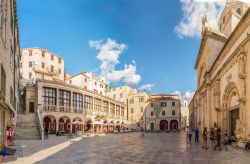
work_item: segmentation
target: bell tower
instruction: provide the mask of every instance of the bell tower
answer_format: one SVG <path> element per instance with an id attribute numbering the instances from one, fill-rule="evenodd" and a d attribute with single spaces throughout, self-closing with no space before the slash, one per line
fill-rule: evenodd
<path id="1" fill-rule="evenodd" d="M 245 2 L 243 2 L 236 0 L 227 0 L 225 7 L 221 15 L 218 23 L 219 31 L 226 35 L 227 36 L 229 36 L 237 25 L 240 20 L 248 8 L 249 8 L 250 4 Z"/>

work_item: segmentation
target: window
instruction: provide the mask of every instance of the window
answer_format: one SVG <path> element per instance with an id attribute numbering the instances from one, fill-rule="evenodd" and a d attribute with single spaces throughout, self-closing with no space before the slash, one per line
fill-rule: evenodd
<path id="1" fill-rule="evenodd" d="M 29 50 L 29 56 L 32 56 L 32 50 Z"/>
<path id="2" fill-rule="evenodd" d="M 48 88 L 44 87 L 43 90 L 43 96 L 44 104 L 47 105 L 56 105 L 56 89 L 50 88 Z"/>
<path id="3" fill-rule="evenodd" d="M 241 9 L 239 8 L 235 11 L 240 15 L 241 15 Z"/>
<path id="4" fill-rule="evenodd" d="M 61 90 L 60 88 L 59 93 L 59 105 L 62 106 L 69 107 L 70 105 L 70 92 L 65 90 Z"/>
<path id="5" fill-rule="evenodd" d="M 32 65 L 32 62 L 30 60 L 29 62 L 29 66 L 31 69 Z"/>
<path id="6" fill-rule="evenodd" d="M 174 117 L 175 113 L 175 110 L 172 110 L 172 114 Z"/>
<path id="7" fill-rule="evenodd" d="M 33 78 L 32 77 L 32 73 L 30 71 L 29 73 L 29 79 Z"/>
<path id="8" fill-rule="evenodd" d="M 132 107 L 131 109 L 131 114 L 135 113 L 134 112 L 134 109 Z"/>
<path id="9" fill-rule="evenodd" d="M 54 66 L 51 66 L 51 72 L 54 72 Z"/>
<path id="10" fill-rule="evenodd" d="M 165 111 L 162 111 L 162 116 L 165 116 Z"/>
<path id="11" fill-rule="evenodd" d="M 141 113 L 143 113 L 143 107 L 141 107 Z"/>
<path id="12" fill-rule="evenodd" d="M 7 6 L 6 0 L 2 0 L 1 3 L 1 10 L 2 8 L 1 13 L 1 27 L 2 37 L 5 43 L 6 39 L 6 4 Z"/>
<path id="13" fill-rule="evenodd" d="M 61 60 L 63 59 L 59 58 L 58 59 L 58 63 L 61 64 Z"/>
<path id="14" fill-rule="evenodd" d="M 3 67 L 3 65 L 1 65 L 1 91 L 2 95 L 4 95 L 5 97 L 6 93 L 6 75 L 5 71 Z"/>
<path id="15" fill-rule="evenodd" d="M 110 104 L 111 116 L 113 116 L 114 118 L 115 114 L 115 105 L 114 104 Z"/>
<path id="16" fill-rule="evenodd" d="M 45 57 L 45 53 L 46 52 L 42 51 L 42 57 Z"/>
<path id="17" fill-rule="evenodd" d="M 151 103 L 151 107 L 153 107 L 153 103 Z"/>
<path id="18" fill-rule="evenodd" d="M 144 102 L 144 97 L 140 97 L 139 100 L 139 102 Z"/>
<path id="19" fill-rule="evenodd" d="M 166 107 L 167 105 L 167 103 L 165 102 L 161 102 L 161 107 Z"/>
<path id="20" fill-rule="evenodd" d="M 133 104 L 134 103 L 134 99 L 130 99 L 130 104 Z"/>
<path id="21" fill-rule="evenodd" d="M 151 116 L 155 115 L 154 114 L 153 110 L 152 112 L 151 110 Z"/>
<path id="22" fill-rule="evenodd" d="M 87 82 L 87 78 L 85 78 L 85 82 Z"/>
<path id="23" fill-rule="evenodd" d="M 45 64 L 46 63 L 42 62 L 42 68 L 45 68 Z"/>
<path id="24" fill-rule="evenodd" d="M 92 110 L 93 106 L 93 97 L 89 96 L 85 95 L 87 96 L 84 96 L 85 101 L 84 102 L 84 108 L 90 110 Z"/>
<path id="25" fill-rule="evenodd" d="M 172 106 L 174 107 L 175 106 L 175 102 L 172 102 Z"/>
<path id="26" fill-rule="evenodd" d="M 83 98 L 82 94 L 78 93 L 73 93 L 73 107 L 76 108 L 83 108 Z"/>
<path id="27" fill-rule="evenodd" d="M 51 55 L 51 59 L 53 62 L 54 58 L 54 55 Z"/>
<path id="28" fill-rule="evenodd" d="M 61 69 L 59 67 L 58 72 L 60 75 L 61 73 Z"/>

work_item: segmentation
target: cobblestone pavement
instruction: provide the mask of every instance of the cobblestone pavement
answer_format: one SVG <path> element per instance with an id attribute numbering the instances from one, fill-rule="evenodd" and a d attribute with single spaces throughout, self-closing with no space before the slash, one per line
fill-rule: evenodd
<path id="1" fill-rule="evenodd" d="M 31 163 L 46 164 L 73 164 L 84 163 L 88 164 L 97 163 L 112 164 L 127 163 L 131 164 L 136 163 L 150 163 L 155 164 L 159 163 L 188 164 L 204 164 L 208 163 L 215 164 L 219 163 L 226 164 L 250 164 L 250 152 L 247 152 L 242 149 L 229 147 L 228 151 L 223 150 L 221 151 L 205 150 L 201 148 L 201 143 L 191 143 L 191 145 L 187 145 L 185 141 L 185 135 L 183 132 L 179 133 L 146 133 L 144 137 L 140 137 L 140 133 L 118 134 L 112 134 L 104 136 L 86 137 L 78 137 L 73 139 L 69 139 L 64 136 L 61 137 L 51 136 L 47 140 L 41 141 L 28 141 L 18 140 L 15 147 L 17 150 L 15 156 L 8 156 L 4 163 L 25 164 Z"/>

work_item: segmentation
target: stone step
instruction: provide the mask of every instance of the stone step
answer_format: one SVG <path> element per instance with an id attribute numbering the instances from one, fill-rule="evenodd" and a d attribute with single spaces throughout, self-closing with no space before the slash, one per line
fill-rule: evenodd
<path id="1" fill-rule="evenodd" d="M 17 123 L 17 127 L 31 126 L 38 126 L 38 122 L 37 121 L 35 122 L 19 122 Z"/>

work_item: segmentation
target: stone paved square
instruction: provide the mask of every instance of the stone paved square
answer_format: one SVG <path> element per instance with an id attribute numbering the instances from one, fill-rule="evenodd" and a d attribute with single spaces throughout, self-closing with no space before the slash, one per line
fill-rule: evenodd
<path id="1" fill-rule="evenodd" d="M 173 163 L 174 164 L 201 164 L 199 163 L 207 164 L 211 163 L 215 164 L 219 163 L 224 164 L 248 164 L 250 160 L 250 153 L 240 148 L 235 148 L 229 147 L 228 151 L 223 150 L 221 151 L 205 150 L 201 148 L 201 143 L 191 143 L 191 145 L 187 145 L 185 141 L 185 136 L 184 132 L 179 132 L 175 133 L 146 133 L 144 137 L 140 137 L 140 133 L 116 134 L 110 134 L 105 136 L 85 137 L 78 137 L 73 139 L 69 139 L 65 136 L 59 137 L 53 136 L 49 136 L 49 139 L 43 141 L 39 140 L 17 140 L 15 148 L 17 148 L 16 156 L 8 156 L 4 163 L 13 164 L 27 164 L 31 163 L 46 164 L 56 163 L 65 164 L 77 164 L 84 163 L 91 164 L 130 163 L 128 164 L 135 163 L 162 164 L 164 163 L 169 164 Z"/>

